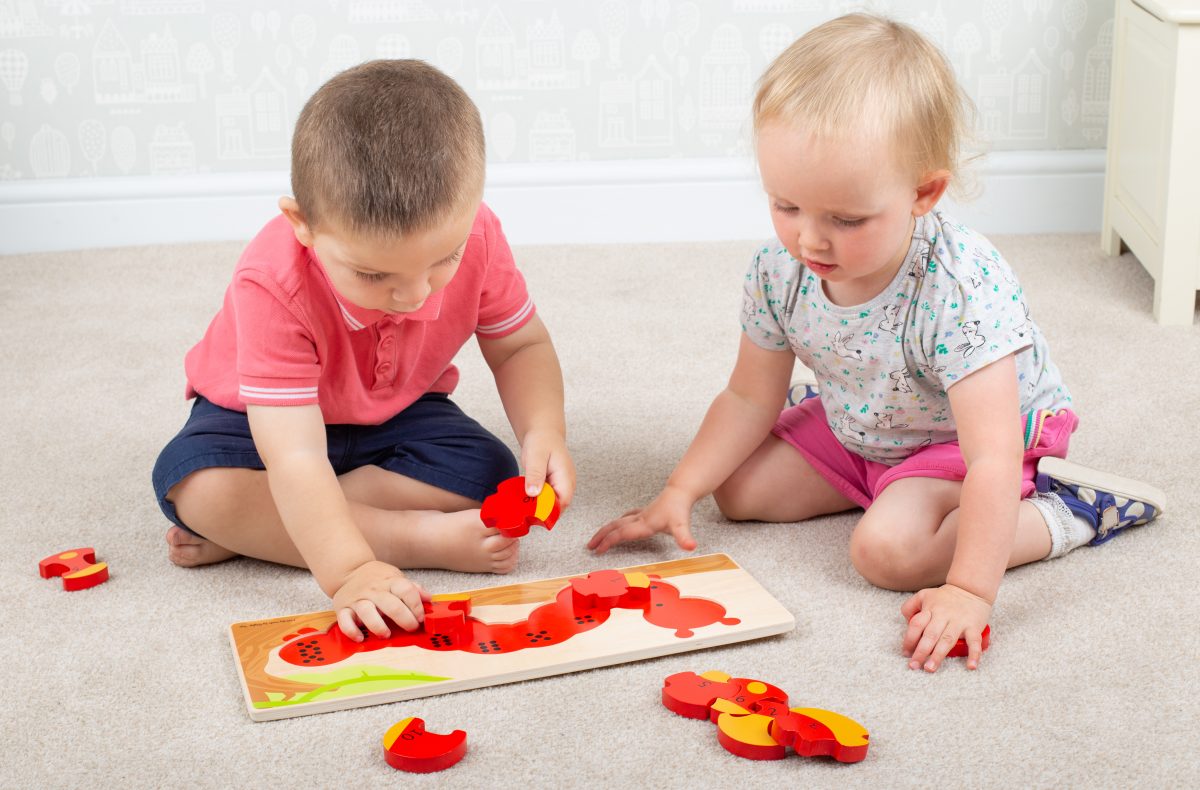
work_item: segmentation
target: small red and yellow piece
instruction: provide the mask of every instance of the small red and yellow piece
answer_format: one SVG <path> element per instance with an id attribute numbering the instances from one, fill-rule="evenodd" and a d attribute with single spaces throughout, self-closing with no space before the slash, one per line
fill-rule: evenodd
<path id="1" fill-rule="evenodd" d="M 61 552 L 39 561 L 39 572 L 42 578 L 61 576 L 63 581 L 63 589 L 67 591 L 76 591 L 96 586 L 108 580 L 109 574 L 107 563 L 95 563 L 95 549 L 91 547 L 82 547 Z"/>
<path id="2" fill-rule="evenodd" d="M 482 505 L 480 519 L 486 526 L 497 529 L 503 536 L 513 538 L 525 536 L 533 524 L 542 526 L 548 531 L 552 529 L 560 514 L 560 507 L 553 489 L 548 483 L 544 483 L 541 492 L 535 496 L 529 496 L 525 491 L 525 480 L 523 476 L 506 479 L 499 485 L 496 492 L 485 499 Z"/>
<path id="3" fill-rule="evenodd" d="M 384 757 L 388 764 L 397 769 L 417 773 L 431 773 L 449 768 L 461 760 L 467 751 L 466 732 L 457 729 L 449 734 L 439 734 L 426 731 L 423 718 L 409 717 L 395 724 L 387 730 L 383 738 Z"/>

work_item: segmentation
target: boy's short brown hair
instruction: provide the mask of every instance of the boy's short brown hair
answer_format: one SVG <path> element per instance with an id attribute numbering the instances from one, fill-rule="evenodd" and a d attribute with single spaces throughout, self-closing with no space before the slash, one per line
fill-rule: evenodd
<path id="1" fill-rule="evenodd" d="M 455 80 L 421 60 L 373 60 L 339 73 L 321 86 L 305 105 L 297 121 L 292 142 L 292 190 L 308 224 L 314 228 L 323 221 L 355 233 L 390 236 L 430 228 L 451 211 L 482 196 L 485 167 L 485 143 L 479 111 Z"/>

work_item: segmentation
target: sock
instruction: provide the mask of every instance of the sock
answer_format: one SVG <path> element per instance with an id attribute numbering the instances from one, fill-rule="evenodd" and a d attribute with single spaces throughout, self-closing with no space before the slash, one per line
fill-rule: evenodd
<path id="1" fill-rule="evenodd" d="M 1027 500 L 1040 512 L 1047 525 L 1051 539 L 1051 550 L 1045 559 L 1057 558 L 1091 541 L 1095 537 L 1096 529 L 1090 521 L 1072 512 L 1057 494 L 1039 492 Z"/>

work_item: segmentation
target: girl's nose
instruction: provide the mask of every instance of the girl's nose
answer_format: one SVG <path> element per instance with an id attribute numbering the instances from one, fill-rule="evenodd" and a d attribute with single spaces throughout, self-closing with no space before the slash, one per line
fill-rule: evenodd
<path id="1" fill-rule="evenodd" d="M 821 234 L 810 224 L 801 228 L 797 234 L 797 240 L 800 247 L 807 250 L 821 250 L 825 248 L 826 244 Z"/>

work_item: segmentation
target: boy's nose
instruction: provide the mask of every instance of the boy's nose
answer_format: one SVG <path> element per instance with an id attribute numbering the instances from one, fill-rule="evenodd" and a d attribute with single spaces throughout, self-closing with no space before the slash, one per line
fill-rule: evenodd
<path id="1" fill-rule="evenodd" d="M 426 282 L 418 286 L 414 286 L 394 289 L 392 295 L 393 301 L 398 304 L 411 306 L 419 304 L 424 302 L 431 292 L 430 285 Z"/>

